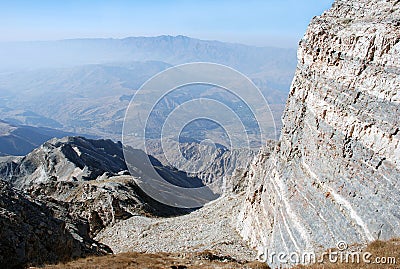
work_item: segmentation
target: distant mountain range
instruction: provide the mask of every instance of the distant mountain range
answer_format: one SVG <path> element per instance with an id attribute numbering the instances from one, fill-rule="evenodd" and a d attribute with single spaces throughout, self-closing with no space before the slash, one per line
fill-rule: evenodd
<path id="1" fill-rule="evenodd" d="M 61 66 L 73 66 L 89 64 L 101 64 L 113 62 L 152 61 L 162 61 L 173 65 L 198 61 L 209 61 L 227 65 L 248 74 L 263 71 L 269 68 L 275 70 L 280 69 L 281 73 L 286 72 L 289 65 L 294 70 L 296 62 L 296 50 L 270 47 L 258 47 L 208 40 L 201 40 L 183 36 L 169 36 L 165 35 L 154 37 L 130 37 L 122 39 L 75 39 L 55 41 L 0 43 L 0 57 L 2 61 L 0 65 L 0 70 L 23 67 L 28 69 Z"/>
<path id="2" fill-rule="evenodd" d="M 67 136 L 72 135 L 72 133 L 65 132 L 49 128 L 39 127 L 26 126 L 22 125 L 16 125 L 10 124 L 4 121 L 0 120 L 0 156 L 4 156 L 8 155 L 19 156 L 25 155 L 32 151 L 32 150 L 48 140 L 52 138 L 61 138 Z"/>
<path id="3" fill-rule="evenodd" d="M 80 39 L 56 41 L 34 42 L 0 43 L 0 73 L 0 119 L 6 120 L 15 124 L 54 128 L 74 133 L 120 140 L 125 111 L 133 94 L 143 83 L 154 75 L 174 65 L 194 61 L 208 61 L 227 65 L 237 69 L 250 77 L 261 90 L 271 105 L 278 128 L 284 105 L 296 65 L 296 54 L 294 49 L 264 48 L 213 41 L 200 40 L 182 36 L 160 36 L 158 37 L 134 37 L 122 39 Z M 188 96 L 182 96 L 169 104 L 179 105 L 182 100 L 186 100 Z M 207 94 L 216 97 L 215 91 Z"/>

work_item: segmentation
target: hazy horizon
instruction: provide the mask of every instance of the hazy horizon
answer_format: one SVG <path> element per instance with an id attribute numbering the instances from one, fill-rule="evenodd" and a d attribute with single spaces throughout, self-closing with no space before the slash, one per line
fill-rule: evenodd
<path id="1" fill-rule="evenodd" d="M 204 41 L 213 41 L 232 44 L 243 45 L 251 47 L 268 48 L 296 49 L 300 40 L 300 39 L 289 38 L 289 37 L 279 39 L 281 43 L 254 44 L 240 41 L 230 40 L 226 40 L 215 38 L 203 38 L 195 36 L 190 35 L 176 34 L 160 34 L 158 35 L 136 35 L 112 37 L 100 37 L 102 36 L 96 37 L 97 36 L 89 37 L 70 37 L 54 39 L 44 39 L 22 40 L 0 40 L 0 44 L 26 43 L 55 42 L 59 41 L 80 40 L 122 40 L 132 38 L 154 38 L 166 36 L 177 37 L 181 36 L 199 40 Z"/>
<path id="2" fill-rule="evenodd" d="M 236 45 L 242 45 L 250 47 L 265 48 L 273 48 L 292 49 L 296 49 L 297 47 L 290 46 L 290 47 L 276 45 L 272 44 L 262 45 L 258 45 L 241 42 L 232 40 L 231 41 L 209 38 L 200 38 L 195 36 L 191 36 L 179 34 L 178 35 L 166 34 L 162 34 L 158 35 L 144 35 L 132 36 L 110 37 L 78 37 L 55 39 L 49 39 L 27 40 L 18 40 L 4 41 L 0 40 L 0 44 L 6 44 L 29 43 L 46 43 L 68 41 L 91 40 L 125 40 L 133 38 L 152 38 L 171 37 L 175 38 L 182 37 L 188 38 L 194 40 L 218 42 Z"/>
<path id="3" fill-rule="evenodd" d="M 150 37 L 164 35 L 169 35 L 173 36 L 182 35 L 204 40 L 214 40 L 262 47 L 269 46 L 295 48 L 312 17 L 319 15 L 332 5 L 333 0 L 326 0 L 315 2 L 311 0 L 297 1 L 291 0 L 279 1 L 275 0 L 269 1 L 204 1 L 200 2 L 179 0 L 147 2 L 129 1 L 89 1 L 81 2 L 77 1 L 59 2 L 51 1 L 31 2 L 23 0 L 0 3 L 0 29 L 2 33 L 0 42 L 33 41 L 49 41 L 71 39 L 100 38 Z"/>

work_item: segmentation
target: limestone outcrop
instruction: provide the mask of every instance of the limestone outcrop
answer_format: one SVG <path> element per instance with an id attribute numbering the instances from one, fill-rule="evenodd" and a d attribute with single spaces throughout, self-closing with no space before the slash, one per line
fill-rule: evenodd
<path id="1" fill-rule="evenodd" d="M 343 240 L 349 244 L 367 242 L 376 239 L 387 239 L 400 235 L 400 190 L 398 186 L 400 175 L 400 1 L 390 0 L 373 0 L 349 1 L 337 0 L 331 9 L 313 19 L 299 45 L 298 54 L 298 66 L 286 106 L 280 140 L 271 156 L 258 155 L 253 162 L 248 172 L 250 183 L 247 189 L 247 197 L 239 216 L 237 228 L 243 237 L 254 247 L 264 247 L 272 251 L 297 252 L 335 247 L 338 241 Z"/>

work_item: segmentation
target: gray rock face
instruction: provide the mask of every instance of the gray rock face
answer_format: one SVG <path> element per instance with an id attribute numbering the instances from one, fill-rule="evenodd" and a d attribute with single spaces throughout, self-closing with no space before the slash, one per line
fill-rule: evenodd
<path id="1" fill-rule="evenodd" d="M 298 49 L 298 65 L 283 118 L 283 128 L 279 143 L 270 157 L 259 155 L 254 161 L 248 173 L 250 184 L 247 190 L 247 198 L 240 213 L 237 227 L 243 237 L 253 245 L 266 247 L 272 251 L 297 252 L 336 246 L 337 241 L 344 240 L 349 244 L 366 242 L 376 239 L 386 239 L 400 235 L 400 212 L 399 208 L 400 152 L 400 2 L 375 0 L 343 1 L 337 0 L 329 11 L 313 19 Z"/>
<path id="2" fill-rule="evenodd" d="M 5 182 L 0 180 L 0 236 L 1 240 L 0 249 L 0 268 L 23 268 L 28 265 L 39 265 L 45 263 L 52 263 L 60 261 L 67 261 L 73 258 L 97 254 L 103 254 L 111 251 L 110 249 L 87 238 L 82 237 L 77 233 L 70 229 L 69 224 L 55 216 L 53 211 L 41 203 L 25 196 L 12 188 Z"/>

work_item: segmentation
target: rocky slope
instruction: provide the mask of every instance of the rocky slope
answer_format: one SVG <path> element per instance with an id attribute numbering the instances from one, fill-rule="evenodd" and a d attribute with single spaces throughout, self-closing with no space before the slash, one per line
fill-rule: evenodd
<path id="1" fill-rule="evenodd" d="M 337 0 L 329 11 L 313 19 L 298 49 L 298 65 L 283 118 L 283 128 L 279 143 L 270 157 L 260 155 L 254 161 L 248 174 L 251 182 L 247 192 L 247 197 L 239 217 L 237 227 L 243 237 L 254 246 L 265 247 L 272 251 L 297 252 L 335 246 L 338 241 L 344 240 L 349 244 L 367 242 L 376 239 L 386 239 L 400 235 L 399 189 L 398 184 L 400 177 L 400 133 L 400 2 L 393 0 L 373 0 L 349 1 Z"/>
<path id="2" fill-rule="evenodd" d="M 257 254 L 254 250 L 250 249 L 234 229 L 235 219 L 240 208 L 240 203 L 243 199 L 243 195 L 227 195 L 207 204 L 202 208 L 189 214 L 171 218 L 150 218 L 142 216 L 133 216 L 133 217 L 110 226 L 100 232 L 95 239 L 102 243 L 107 245 L 112 249 L 114 253 L 120 253 L 129 251 L 151 253 L 169 252 L 178 253 L 196 253 L 208 250 L 211 250 L 218 255 L 229 256 L 238 260 L 246 260 L 251 261 L 255 259 Z"/>
<path id="3" fill-rule="evenodd" d="M 0 218 L 5 220 L 5 225 L 11 229 L 11 223 L 24 227 L 28 225 L 30 230 L 26 235 L 18 229 L 22 235 L 28 238 L 37 236 L 35 229 L 50 230 L 48 240 L 44 240 L 42 245 L 25 247 L 17 245 L 12 248 L 15 253 L 29 250 L 33 255 L 23 253 L 19 256 L 10 252 L 8 259 L 3 258 L 5 263 L 39 264 L 43 261 L 50 262 L 66 260 L 70 258 L 84 256 L 88 253 L 97 254 L 111 252 L 110 246 L 114 252 L 134 251 L 153 252 L 172 252 L 177 251 L 196 252 L 211 249 L 223 255 L 229 255 L 241 260 L 253 260 L 256 254 L 249 249 L 234 229 L 234 225 L 242 195 L 230 193 L 243 189 L 242 183 L 245 178 L 240 172 L 232 173 L 232 162 L 240 162 L 241 155 L 223 152 L 221 162 L 212 164 L 217 168 L 216 172 L 224 173 L 226 168 L 229 173 L 229 193 L 217 202 L 207 205 L 202 209 L 189 214 L 192 210 L 169 207 L 150 198 L 139 188 L 132 176 L 128 175 L 121 144 L 106 140 L 93 140 L 80 137 L 67 137 L 62 139 L 54 139 L 47 142 L 24 157 L 1 157 L 0 162 L 0 182 L 12 192 L 24 197 L 7 204 L 0 204 Z M 26 204 L 28 199 L 47 208 L 45 218 L 58 219 L 65 234 L 71 237 L 71 254 L 68 249 L 57 254 L 43 252 L 44 257 L 36 259 L 32 256 L 57 240 L 69 240 L 57 237 L 57 230 L 51 222 L 37 223 L 25 218 L 11 219 L 9 215 L 23 216 L 25 210 L 30 210 L 34 215 L 42 216 Z M 156 158 L 151 159 L 157 171 L 173 183 L 190 187 L 203 183 L 201 179 L 163 165 Z M 133 170 L 139 176 L 152 176 L 144 174 L 150 170 L 140 166 L 140 160 L 147 156 L 142 150 L 126 149 L 135 161 L 131 165 L 138 164 Z M 12 230 L 2 229 L 2 242 L 12 241 L 14 237 Z M 191 152 L 195 146 L 186 147 L 186 151 Z M 3 195 L 0 199 L 6 200 L 8 195 Z M 2 246 L 9 248 L 7 244 Z"/>
<path id="4" fill-rule="evenodd" d="M 189 210 L 182 210 L 166 206 L 148 197 L 137 185 L 127 170 L 121 143 L 115 143 L 110 140 L 92 140 L 79 137 L 67 137 L 62 139 L 54 139 L 47 142 L 23 158 L 9 158 L 0 164 L 0 178 L 11 183 L 13 187 L 23 191 L 31 197 L 56 205 L 64 210 L 69 215 L 87 220 L 89 225 L 89 233 L 92 237 L 103 228 L 121 219 L 126 219 L 134 215 L 141 214 L 153 216 L 168 216 L 185 213 Z M 201 184 L 200 180 L 196 183 L 196 178 L 188 177 L 183 173 L 161 165 L 154 160 L 157 170 L 178 183 L 184 184 Z M 131 150 L 132 154 L 142 157 L 145 153 L 139 150 Z"/>
<path id="5" fill-rule="evenodd" d="M 122 253 L 128 251 L 150 253 L 173 253 L 177 252 L 182 253 L 196 253 L 210 250 L 220 256 L 228 256 L 234 259 L 242 261 L 252 261 L 256 259 L 257 255 L 256 251 L 248 246 L 239 235 L 235 229 L 236 222 L 238 214 L 245 197 L 244 190 L 248 181 L 248 171 L 243 168 L 230 173 L 226 176 L 229 183 L 223 195 L 216 200 L 206 204 L 204 207 L 188 214 L 171 218 L 153 218 L 137 215 L 109 226 L 102 230 L 94 239 L 107 245 L 112 249 L 114 253 Z M 267 145 L 260 150 L 258 155 L 266 158 L 271 155 L 273 149 L 276 143 L 275 141 L 269 141 Z M 223 171 L 223 168 L 218 167 L 217 171 Z M 227 157 L 226 162 L 230 163 Z"/>
<path id="6" fill-rule="evenodd" d="M 56 213 L 43 203 L 32 199 L 11 188 L 6 182 L 0 180 L 0 236 L 1 240 L 0 249 L 0 267 L 5 268 L 23 268 L 27 265 L 39 265 L 45 263 L 52 263 L 60 261 L 67 261 L 73 258 L 81 257 L 89 255 L 102 254 L 112 252 L 109 248 L 96 242 L 85 236 L 85 223 L 75 219 L 74 224 L 70 222 L 68 216 L 62 221 Z"/>

